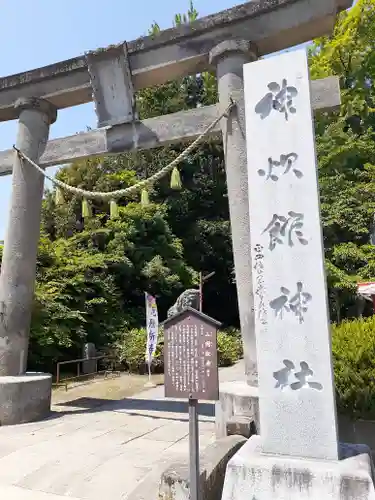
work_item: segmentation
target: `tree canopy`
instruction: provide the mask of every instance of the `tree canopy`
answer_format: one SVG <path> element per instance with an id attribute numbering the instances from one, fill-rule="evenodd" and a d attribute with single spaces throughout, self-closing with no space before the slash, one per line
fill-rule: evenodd
<path id="1" fill-rule="evenodd" d="M 374 130 L 375 120 L 374 97 L 375 59 L 375 0 L 359 0 L 353 8 L 340 14 L 332 36 L 317 39 L 310 49 L 310 69 L 312 78 L 321 78 L 332 75 L 338 76 L 340 80 L 342 103 L 341 109 L 335 113 L 316 115 L 317 154 L 319 162 L 319 176 L 324 243 L 327 261 L 327 273 L 331 302 L 332 318 L 338 320 L 355 314 L 355 290 L 357 281 L 375 279 L 375 254 L 374 247 L 371 243 L 371 234 L 374 229 L 375 199 L 375 141 Z"/>

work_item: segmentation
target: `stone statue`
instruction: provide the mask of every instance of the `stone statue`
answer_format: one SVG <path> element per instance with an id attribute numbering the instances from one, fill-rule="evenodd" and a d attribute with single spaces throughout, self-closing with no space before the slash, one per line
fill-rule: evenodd
<path id="1" fill-rule="evenodd" d="M 175 303 L 172 307 L 168 309 L 167 316 L 169 318 L 180 312 L 187 307 L 190 307 L 199 310 L 199 304 L 200 294 L 199 290 L 195 289 L 187 289 L 178 297 Z"/>

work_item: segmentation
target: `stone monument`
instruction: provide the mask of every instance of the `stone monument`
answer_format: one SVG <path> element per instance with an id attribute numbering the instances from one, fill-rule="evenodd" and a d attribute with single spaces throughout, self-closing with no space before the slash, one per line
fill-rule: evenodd
<path id="1" fill-rule="evenodd" d="M 167 317 L 169 318 L 181 312 L 188 307 L 198 310 L 199 309 L 200 291 L 196 289 L 187 289 L 179 295 L 174 304 L 168 309 L 167 313 Z"/>
<path id="2" fill-rule="evenodd" d="M 260 436 L 252 436 L 228 464 L 222 500 L 238 500 L 248 498 L 259 500 L 278 499 L 356 499 L 375 498 L 369 449 L 363 445 L 339 445 L 337 436 L 336 409 L 333 380 L 323 243 L 320 216 L 317 170 L 307 55 L 304 49 L 244 65 L 246 125 L 246 136 L 253 146 L 247 150 L 248 162 L 249 202 L 251 250 L 254 272 L 253 284 L 259 384 Z"/>

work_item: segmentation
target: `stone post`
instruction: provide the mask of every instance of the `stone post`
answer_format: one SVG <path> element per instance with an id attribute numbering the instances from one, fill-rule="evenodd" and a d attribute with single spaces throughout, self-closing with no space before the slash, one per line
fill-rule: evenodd
<path id="1" fill-rule="evenodd" d="M 95 358 L 97 354 L 96 352 L 96 348 L 94 343 L 85 343 L 82 350 L 82 357 L 86 359 L 88 361 L 83 361 L 82 364 L 82 370 L 83 374 L 90 374 L 95 372 L 96 370 L 97 364 L 97 360 L 94 360 L 91 358 Z"/>
<path id="2" fill-rule="evenodd" d="M 32 166 L 25 161 L 22 163 L 15 152 L 13 167 L 11 206 L 10 210 L 2 263 L 0 281 L 0 376 L 12 376 L 25 374 L 27 364 L 28 344 L 35 279 L 37 252 L 40 230 L 40 219 L 44 181 L 44 177 Z M 19 125 L 16 146 L 33 161 L 38 162 L 45 148 L 49 133 L 50 125 L 57 119 L 57 110 L 52 104 L 45 100 L 36 98 L 21 98 L 14 104 L 19 113 Z"/>
<path id="3" fill-rule="evenodd" d="M 244 90 L 243 75 L 243 65 L 257 59 L 257 49 L 252 43 L 242 40 L 229 40 L 219 44 L 210 51 L 210 63 L 216 65 L 220 106 L 224 109 L 232 98 L 237 105 L 228 118 L 222 121 L 222 127 L 230 216 L 235 272 L 243 347 L 247 382 L 251 385 L 257 385 L 257 373 L 252 280 L 252 270 L 250 248 L 248 189 L 247 162 L 245 127 Z"/>
<path id="4" fill-rule="evenodd" d="M 248 150 L 249 172 L 249 202 L 251 217 L 250 233 L 252 257 L 254 264 L 255 325 L 259 379 L 260 435 L 252 435 L 227 464 L 222 500 L 241 500 L 249 498 L 260 500 L 289 500 L 316 499 L 345 500 L 352 499 L 375 500 L 371 449 L 365 445 L 338 444 L 335 396 L 330 343 L 331 338 L 324 264 L 324 252 L 320 214 L 319 191 L 307 53 L 302 49 L 245 65 L 244 70 L 247 139 L 253 144 Z"/>

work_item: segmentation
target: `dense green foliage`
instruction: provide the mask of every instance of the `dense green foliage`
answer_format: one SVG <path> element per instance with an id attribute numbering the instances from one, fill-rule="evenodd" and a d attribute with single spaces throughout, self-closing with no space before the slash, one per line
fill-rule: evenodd
<path id="1" fill-rule="evenodd" d="M 229 329 L 218 332 L 217 342 L 218 352 L 218 363 L 219 367 L 231 366 L 239 359 L 241 358 L 243 354 L 241 337 L 240 332 L 234 329 Z"/>
<path id="2" fill-rule="evenodd" d="M 100 348 L 118 341 L 127 346 L 129 363 L 138 356 L 136 346 L 142 335 L 138 329 L 144 322 L 144 290 L 157 296 L 161 320 L 165 317 L 167 309 L 186 287 L 196 286 L 198 271 L 216 272 L 204 287 L 204 311 L 229 326 L 238 326 L 238 312 L 235 286 L 233 282 L 233 264 L 223 150 L 221 141 L 208 140 L 181 164 L 182 192 L 171 191 L 168 179 L 164 179 L 149 193 L 152 203 L 149 207 L 139 206 L 137 198 L 120 200 L 120 217 L 117 221 L 109 220 L 109 205 L 95 202 L 91 220 L 81 219 L 81 200 L 66 194 L 64 206 L 56 206 L 54 192 L 47 192 L 43 206 L 41 238 L 38 265 L 38 278 L 31 336 L 30 362 L 33 366 L 51 369 L 55 360 L 77 356 L 84 341 L 94 341 Z M 322 207 L 322 219 L 326 254 L 331 316 L 336 322 L 356 315 L 355 285 L 357 281 L 375 279 L 375 251 L 369 240 L 375 211 L 374 87 L 375 65 L 375 0 L 359 0 L 353 10 L 341 14 L 332 37 L 316 40 L 310 49 L 310 66 L 313 79 L 335 74 L 340 77 L 343 99 L 341 110 L 333 113 L 321 113 L 316 116 L 316 134 Z M 142 152 L 76 162 L 60 170 L 56 177 L 72 185 L 91 190 L 107 191 L 127 187 L 161 169 L 182 151 L 182 144 Z M 141 118 L 154 116 L 217 102 L 215 75 L 204 73 L 138 92 L 137 103 Z M 233 361 L 237 347 L 228 336 L 219 338 L 219 348 L 226 351 L 221 356 L 222 364 Z M 176 16 L 175 24 L 196 19 L 197 13 L 191 4 L 187 17 Z M 151 32 L 157 35 L 158 25 L 153 25 Z"/>
<path id="3" fill-rule="evenodd" d="M 99 348 L 113 341 L 125 330 L 142 324 L 144 316 L 144 290 L 150 290 L 157 296 L 160 307 L 166 309 L 177 295 L 193 281 L 194 273 L 186 264 L 183 259 L 181 242 L 172 234 L 166 221 L 165 207 L 152 204 L 146 207 L 130 202 L 126 207 L 121 207 L 119 219 L 106 221 L 103 225 L 101 215 L 86 224 L 84 229 L 76 232 L 69 238 L 59 238 L 52 242 L 48 237 L 42 237 L 38 262 L 36 300 L 31 333 L 31 363 L 38 365 L 53 362 L 65 355 L 78 356 L 83 342 L 94 342 Z"/>
<path id="4" fill-rule="evenodd" d="M 331 316 L 338 321 L 346 317 L 356 315 L 355 300 L 355 289 L 357 281 L 367 281 L 375 278 L 375 255 L 374 246 L 370 244 L 370 232 L 375 230 L 374 222 L 375 206 L 375 138 L 373 129 L 375 124 L 374 82 L 375 72 L 375 0 L 359 0 L 351 10 L 341 14 L 332 37 L 321 38 L 315 42 L 311 49 L 310 65 L 312 78 L 320 78 L 336 74 L 340 79 L 342 102 L 341 110 L 330 115 L 321 114 L 316 117 L 317 151 L 319 162 L 319 179 L 321 192 L 322 218 L 327 265 L 328 284 L 331 302 Z"/>
<path id="5" fill-rule="evenodd" d="M 375 414 L 375 316 L 365 319 L 350 321 L 344 321 L 339 325 L 333 327 L 332 345 L 335 371 L 335 379 L 337 395 L 337 403 L 339 411 L 356 416 L 369 416 L 374 418 Z"/>
<path id="6" fill-rule="evenodd" d="M 137 328 L 129 330 L 125 330 L 117 339 L 107 351 L 109 355 L 116 365 L 134 372 L 143 373 L 147 373 L 147 366 L 145 362 L 145 355 L 147 335 L 145 328 Z M 218 332 L 218 362 L 219 366 L 229 366 L 234 364 L 242 355 L 242 344 L 239 330 L 234 329 L 223 330 Z M 162 372 L 164 368 L 163 350 L 164 336 L 162 327 L 159 332 L 157 347 L 153 361 L 152 368 L 153 372 Z"/>

